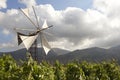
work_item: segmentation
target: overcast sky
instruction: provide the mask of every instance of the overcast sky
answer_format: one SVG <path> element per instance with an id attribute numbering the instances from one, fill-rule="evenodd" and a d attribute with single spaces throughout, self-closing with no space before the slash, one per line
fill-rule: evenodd
<path id="1" fill-rule="evenodd" d="M 58 39 L 53 39 L 52 46 L 70 50 L 81 49 L 91 47 L 97 47 L 108 48 L 114 46 L 120 45 L 120 0 L 0 0 L 0 48 L 0 52 L 4 49 L 11 48 L 13 47 L 20 48 L 15 46 L 17 46 L 17 43 L 16 34 L 12 27 L 21 28 L 34 28 L 33 26 L 18 9 L 18 7 L 25 8 L 31 8 L 31 6 L 35 6 L 36 12 L 37 12 L 37 16 L 40 17 L 40 24 L 43 24 L 43 20 L 47 19 L 48 23 L 48 25 L 54 25 L 54 27 L 48 32 L 50 32 Z M 33 17 L 31 18 L 35 20 Z M 29 12 L 32 13 L 32 11 Z"/>

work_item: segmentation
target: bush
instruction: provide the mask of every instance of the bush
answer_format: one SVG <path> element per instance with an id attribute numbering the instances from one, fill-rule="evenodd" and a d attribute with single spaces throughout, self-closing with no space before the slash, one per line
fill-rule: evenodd
<path id="1" fill-rule="evenodd" d="M 92 63 L 86 62 L 85 61 L 80 63 L 78 62 L 73 62 L 66 64 L 62 64 L 57 61 L 56 62 L 54 65 L 52 65 L 47 62 L 43 61 L 42 63 L 38 63 L 35 61 L 30 57 L 29 57 L 27 61 L 24 61 L 20 63 L 22 65 L 18 65 L 14 59 L 9 55 L 2 55 L 4 56 L 0 57 L 0 80 L 120 80 L 120 65 L 115 61 L 114 60 L 109 62 L 96 63 Z"/>

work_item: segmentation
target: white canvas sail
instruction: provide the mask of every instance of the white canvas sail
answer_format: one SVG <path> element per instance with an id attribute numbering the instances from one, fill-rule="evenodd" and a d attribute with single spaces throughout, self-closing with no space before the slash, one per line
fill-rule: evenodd
<path id="1" fill-rule="evenodd" d="M 47 21 L 45 20 L 43 25 L 42 28 L 43 29 L 44 28 L 48 28 Z"/>
<path id="2" fill-rule="evenodd" d="M 29 14 L 29 9 L 27 7 L 26 9 L 22 9 L 25 14 L 29 17 L 30 17 Z"/>
<path id="3" fill-rule="evenodd" d="M 48 42 L 44 36 L 42 36 L 42 46 L 47 56 L 48 53 L 51 49 L 50 44 L 49 46 Z"/>
<path id="4" fill-rule="evenodd" d="M 20 37 L 24 44 L 27 50 L 29 50 L 29 49 L 32 45 L 38 36 L 38 33 L 37 35 L 31 36 L 26 36 L 20 35 Z"/>

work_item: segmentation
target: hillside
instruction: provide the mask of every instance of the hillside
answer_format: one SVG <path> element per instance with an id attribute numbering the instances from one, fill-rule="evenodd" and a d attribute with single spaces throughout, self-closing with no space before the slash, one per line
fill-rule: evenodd
<path id="1" fill-rule="evenodd" d="M 58 60 L 63 63 L 65 63 L 75 60 L 82 61 L 86 60 L 84 61 L 98 62 L 114 59 L 118 60 L 119 64 L 120 62 L 120 58 L 119 60 L 120 56 L 120 46 L 116 46 L 118 47 L 113 47 L 109 49 L 100 48 L 96 47 L 89 48 L 81 50 L 76 50 L 72 52 L 65 50 L 61 49 L 57 49 L 57 48 L 50 51 L 47 56 L 43 53 L 41 54 L 42 53 L 38 53 L 38 60 L 40 61 L 45 60 L 49 60 L 47 61 L 53 62 L 57 60 Z M 26 51 L 25 49 L 21 49 L 21 50 L 14 51 L 12 52 L 8 52 L 5 54 L 11 54 L 13 57 L 14 58 L 17 60 L 21 59 L 24 60 L 26 59 Z M 41 52 L 42 49 L 40 48 L 39 47 L 38 52 Z M 3 54 L 1 53 L 0 53 L 1 56 Z"/>

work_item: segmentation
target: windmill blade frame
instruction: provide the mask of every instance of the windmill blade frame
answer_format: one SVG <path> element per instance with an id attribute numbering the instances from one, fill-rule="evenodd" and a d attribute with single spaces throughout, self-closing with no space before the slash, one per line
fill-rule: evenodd
<path id="1" fill-rule="evenodd" d="M 14 28 L 15 31 L 19 30 L 20 31 L 31 31 L 35 32 L 35 30 L 31 29 L 24 29 L 18 28 Z"/>
<path id="2" fill-rule="evenodd" d="M 40 28 L 39 23 L 38 16 L 37 18 L 36 12 L 34 6 L 32 6 L 33 10 L 36 20 L 38 28 L 39 29 Z"/>
<path id="3" fill-rule="evenodd" d="M 34 27 L 38 29 L 37 25 L 33 22 L 29 16 L 27 16 L 27 15 L 20 7 L 19 9 L 27 18 L 34 26 Z"/>
<path id="4" fill-rule="evenodd" d="M 49 36 L 53 36 L 54 38 L 54 35 L 48 32 L 43 32 L 43 34 L 45 34 Z"/>

